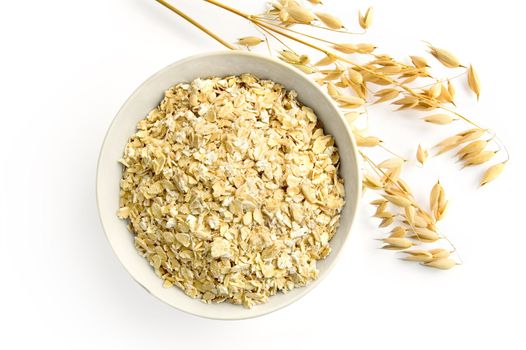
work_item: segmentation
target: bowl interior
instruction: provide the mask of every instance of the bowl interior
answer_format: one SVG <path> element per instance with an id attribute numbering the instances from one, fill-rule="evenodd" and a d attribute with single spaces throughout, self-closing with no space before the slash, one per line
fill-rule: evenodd
<path id="1" fill-rule="evenodd" d="M 137 282 L 153 295 L 170 305 L 183 311 L 200 316 L 219 319 L 240 319 L 254 317 L 274 311 L 298 299 L 319 283 L 335 262 L 349 233 L 355 214 L 360 193 L 360 177 L 355 145 L 348 127 L 331 99 L 303 74 L 279 61 L 258 55 L 244 52 L 215 52 L 191 57 L 175 63 L 165 68 L 151 77 L 138 88 L 125 103 L 114 119 L 107 133 L 100 155 L 97 173 L 97 197 L 99 212 L 104 229 L 112 247 L 121 262 Z M 162 283 L 145 259 L 138 254 L 133 243 L 133 236 L 128 230 L 124 221 L 117 218 L 116 213 L 118 208 L 119 184 L 122 172 L 121 165 L 117 162 L 121 157 L 128 139 L 136 130 L 136 123 L 147 115 L 150 110 L 156 107 L 161 100 L 166 89 L 179 82 L 189 82 L 200 77 L 236 75 L 244 73 L 251 73 L 261 78 L 272 80 L 298 92 L 298 98 L 303 104 L 313 108 L 324 127 L 325 131 L 333 135 L 342 157 L 340 171 L 345 183 L 346 201 L 342 211 L 340 227 L 331 241 L 332 252 L 325 260 L 318 262 L 319 278 L 305 287 L 297 288 L 286 294 L 280 293 L 270 298 L 266 304 L 256 306 L 249 310 L 237 305 L 227 303 L 217 304 L 206 304 L 188 297 L 176 287 L 166 289 L 162 287 Z"/>

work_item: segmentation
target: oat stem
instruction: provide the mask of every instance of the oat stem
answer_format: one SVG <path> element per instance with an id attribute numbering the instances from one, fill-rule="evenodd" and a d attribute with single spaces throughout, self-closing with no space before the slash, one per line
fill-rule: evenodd
<path id="1" fill-rule="evenodd" d="M 380 143 L 379 146 L 387 152 L 396 157 L 404 161 L 404 162 L 407 161 L 406 159 L 392 151 L 391 150 Z"/>
<path id="2" fill-rule="evenodd" d="M 296 53 L 294 49 L 293 49 L 283 41 L 277 36 L 267 29 L 258 25 L 257 23 L 252 22 L 256 27 L 265 32 L 269 35 L 271 36 L 280 43 L 291 52 Z"/>
<path id="3" fill-rule="evenodd" d="M 414 87 L 414 89 L 421 89 L 434 85 L 438 83 L 442 83 L 449 80 L 453 80 L 458 78 L 466 74 L 467 72 L 468 71 L 463 71 L 465 72 L 459 74 L 452 77 L 439 79 L 436 79 L 435 82 L 424 85 L 421 85 L 417 87 Z"/>
<path id="4" fill-rule="evenodd" d="M 320 29 L 326 30 L 334 32 L 343 34 L 358 35 L 363 35 L 367 32 L 366 31 L 360 32 L 352 32 L 345 30 L 341 31 L 343 30 L 334 29 L 317 25 L 318 24 L 312 24 L 297 23 L 300 25 L 306 25 Z"/>
<path id="5" fill-rule="evenodd" d="M 233 50 L 237 49 L 233 45 L 228 42 L 224 40 L 190 17 L 180 10 L 176 8 L 167 2 L 163 0 L 154 0 L 172 11 L 205 33 L 226 47 Z"/>
<path id="6" fill-rule="evenodd" d="M 292 33 L 298 34 L 309 38 L 329 44 L 333 45 L 337 45 L 337 43 L 321 38 L 305 33 L 292 29 L 288 27 L 283 27 L 276 23 L 262 18 L 263 17 L 257 17 L 259 22 L 260 21 L 270 25 L 272 25 L 281 29 L 283 29 Z"/>
<path id="7" fill-rule="evenodd" d="M 272 57 L 273 57 L 272 51 L 270 46 L 269 39 L 266 33 L 260 28 L 256 26 L 256 28 L 265 38 L 265 42 L 269 56 Z"/>

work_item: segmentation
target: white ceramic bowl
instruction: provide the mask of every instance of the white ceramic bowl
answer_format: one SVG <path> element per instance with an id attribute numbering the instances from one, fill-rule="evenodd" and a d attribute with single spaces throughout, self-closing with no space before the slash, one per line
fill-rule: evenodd
<path id="1" fill-rule="evenodd" d="M 128 99 L 117 114 L 107 132 L 99 157 L 97 175 L 97 199 L 100 217 L 108 239 L 116 255 L 134 279 L 150 293 L 166 303 L 180 310 L 203 317 L 218 319 L 243 319 L 259 316 L 279 309 L 299 299 L 317 285 L 329 271 L 334 264 L 349 234 L 360 197 L 361 183 L 356 146 L 349 128 L 331 99 L 323 92 L 304 74 L 279 61 L 263 56 L 245 52 L 233 51 L 207 53 L 190 57 L 177 62 L 163 69 L 144 82 Z M 138 254 L 133 243 L 133 235 L 127 230 L 126 223 L 116 217 L 119 199 L 119 185 L 122 169 L 117 160 L 121 158 L 128 139 L 136 130 L 136 123 L 147 115 L 149 111 L 157 106 L 167 88 L 179 82 L 189 82 L 200 77 L 237 75 L 242 73 L 251 73 L 259 77 L 272 80 L 297 91 L 300 102 L 314 109 L 326 132 L 333 135 L 341 156 L 340 172 L 345 184 L 346 203 L 342 211 L 340 227 L 331 241 L 332 252 L 326 259 L 318 263 L 319 279 L 304 287 L 297 288 L 286 294 L 280 293 L 269 298 L 268 303 L 248 309 L 227 303 L 215 304 L 206 304 L 188 297 L 176 287 L 166 289 L 162 287 L 162 283 L 145 259 Z"/>

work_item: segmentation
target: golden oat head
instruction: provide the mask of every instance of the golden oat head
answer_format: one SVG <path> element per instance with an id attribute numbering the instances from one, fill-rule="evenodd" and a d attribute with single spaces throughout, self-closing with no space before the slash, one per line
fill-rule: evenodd
<path id="1" fill-rule="evenodd" d="M 334 29 L 340 29 L 344 28 L 344 27 L 341 20 L 337 17 L 331 14 L 320 12 L 315 12 L 316 17 L 324 24 L 329 28 Z"/>
<path id="2" fill-rule="evenodd" d="M 305 8 L 297 6 L 290 6 L 290 5 L 285 9 L 288 14 L 295 22 L 303 24 L 309 24 L 313 21 L 315 20 L 316 16 L 309 10 Z"/>
<path id="3" fill-rule="evenodd" d="M 416 157 L 418 162 L 423 166 L 427 159 L 429 154 L 428 151 L 419 144 L 417 150 Z"/>
<path id="4" fill-rule="evenodd" d="M 463 161 L 465 167 L 472 166 L 480 165 L 490 160 L 494 157 L 497 152 L 489 150 L 485 150 L 477 154 L 464 158 Z"/>
<path id="5" fill-rule="evenodd" d="M 444 259 L 449 257 L 451 252 L 445 249 L 441 248 L 434 248 L 436 249 L 432 249 L 428 250 L 428 254 L 429 252 L 435 260 Z"/>
<path id="6" fill-rule="evenodd" d="M 496 179 L 502 172 L 507 162 L 508 161 L 504 161 L 504 162 L 496 164 L 487 169 L 482 178 L 480 182 L 480 186 L 483 186 L 488 183 Z"/>
<path id="7" fill-rule="evenodd" d="M 444 125 L 449 124 L 454 121 L 456 120 L 456 119 L 447 114 L 434 114 L 423 118 L 423 120 L 429 123 L 440 125 Z"/>
<path id="8" fill-rule="evenodd" d="M 478 100 L 480 96 L 480 81 L 478 75 L 474 69 L 472 65 L 470 65 L 468 69 L 468 73 L 467 77 L 468 81 L 468 84 L 471 90 L 476 94 Z"/>
<path id="9" fill-rule="evenodd" d="M 456 265 L 457 265 L 456 261 L 452 260 L 454 259 L 444 258 L 446 259 L 439 259 L 424 263 L 424 266 L 426 266 L 444 270 L 450 269 Z"/>
<path id="10" fill-rule="evenodd" d="M 330 55 L 327 55 L 314 64 L 316 66 L 326 66 L 334 63 L 337 59 L 333 55 L 329 54 Z"/>
<path id="11" fill-rule="evenodd" d="M 460 149 L 456 154 L 460 159 L 461 160 L 467 157 L 470 157 L 478 154 L 483 151 L 486 146 L 488 145 L 488 141 L 486 140 L 476 140 L 469 143 L 465 146 Z"/>
<path id="12" fill-rule="evenodd" d="M 338 51 L 347 54 L 349 54 L 358 52 L 358 48 L 356 44 L 348 43 L 340 43 L 332 45 L 332 49 L 333 48 Z"/>
<path id="13" fill-rule="evenodd" d="M 394 158 L 390 158 L 383 161 L 377 165 L 379 167 L 377 168 L 386 169 L 390 169 L 399 168 L 404 164 L 404 160 L 398 157 Z"/>
<path id="14" fill-rule="evenodd" d="M 444 49 L 435 47 L 430 44 L 428 44 L 429 49 L 429 53 L 432 55 L 441 63 L 446 67 L 450 68 L 454 68 L 463 67 L 457 57 L 450 52 Z"/>
<path id="15" fill-rule="evenodd" d="M 393 195 L 385 194 L 384 197 L 386 200 L 397 206 L 404 208 L 409 206 L 412 204 L 411 201 L 406 198 L 403 197 L 398 195 Z"/>
<path id="16" fill-rule="evenodd" d="M 362 136 L 355 134 L 356 138 L 356 142 L 359 147 L 373 147 L 378 146 L 381 142 L 381 141 L 378 137 L 372 136 Z"/>
<path id="17" fill-rule="evenodd" d="M 389 237 L 394 237 L 401 238 L 405 237 L 405 236 L 407 232 L 406 228 L 405 228 L 402 226 L 395 226 L 391 231 L 391 233 Z"/>
<path id="18" fill-rule="evenodd" d="M 373 18 L 373 8 L 371 7 L 370 6 L 362 16 L 362 14 L 360 10 L 359 13 L 359 25 L 365 30 L 366 30 L 371 26 Z"/>
<path id="19" fill-rule="evenodd" d="M 258 37 L 252 36 L 246 36 L 248 37 L 243 37 L 238 39 L 237 42 L 237 44 L 241 46 L 252 47 L 258 45 L 263 42 L 264 42 L 264 40 Z"/>
<path id="20" fill-rule="evenodd" d="M 426 59 L 420 56 L 410 56 L 410 58 L 413 64 L 416 68 L 424 68 L 429 67 L 429 66 Z"/>
<path id="21" fill-rule="evenodd" d="M 405 238 L 393 237 L 390 237 L 382 239 L 383 242 L 389 244 L 390 246 L 398 248 L 403 249 L 409 248 L 414 245 L 411 241 Z"/>

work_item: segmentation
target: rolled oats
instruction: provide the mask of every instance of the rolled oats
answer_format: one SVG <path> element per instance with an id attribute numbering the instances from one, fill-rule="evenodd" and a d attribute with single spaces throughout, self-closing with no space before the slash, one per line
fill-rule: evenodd
<path id="1" fill-rule="evenodd" d="M 190 296 L 208 303 L 226 301 L 247 307 L 266 302 L 269 296 L 301 286 L 317 278 L 316 262 L 330 254 L 329 241 L 337 229 L 344 196 L 343 180 L 338 176 L 339 156 L 332 137 L 324 134 L 313 111 L 296 100 L 296 94 L 271 81 L 258 79 L 251 74 L 221 78 L 197 79 L 190 84 L 182 83 L 168 89 L 159 106 L 137 125 L 137 131 L 129 140 L 124 152 L 118 217 L 129 221 L 129 228 L 135 234 L 135 247 L 150 263 L 165 287 L 177 286 Z"/>

